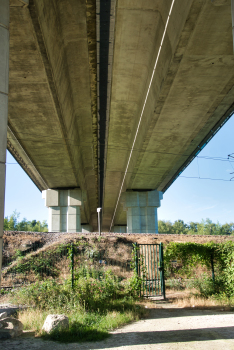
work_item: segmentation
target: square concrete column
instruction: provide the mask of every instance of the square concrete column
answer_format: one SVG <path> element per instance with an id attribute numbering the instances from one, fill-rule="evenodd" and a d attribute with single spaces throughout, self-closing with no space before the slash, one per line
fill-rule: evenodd
<path id="1" fill-rule="evenodd" d="M 8 106 L 8 96 L 9 74 L 9 0 L 0 0 L 0 286 L 1 284 L 1 276 L 2 260 L 3 238 L 4 212 L 5 190 L 6 156 L 7 138 L 7 128 Z"/>
<path id="2" fill-rule="evenodd" d="M 233 41 L 233 54 L 234 52 L 234 0 L 231 0 L 231 5 L 232 19 L 232 27 Z"/>
<path id="3" fill-rule="evenodd" d="M 136 191 L 126 192 L 125 195 L 125 207 L 127 211 L 127 233 L 158 233 L 158 229 L 157 208 L 160 207 L 160 201 L 162 200 L 163 196 L 162 192 L 156 190 L 152 191 L 147 191 L 141 192 Z"/>
<path id="4" fill-rule="evenodd" d="M 78 189 L 59 190 L 55 190 L 49 189 L 43 192 L 43 197 L 46 202 L 46 206 L 49 207 L 49 232 L 70 232 L 72 233 L 77 232 L 81 232 L 80 207 L 82 203 L 81 198 L 81 190 L 77 188 Z"/>

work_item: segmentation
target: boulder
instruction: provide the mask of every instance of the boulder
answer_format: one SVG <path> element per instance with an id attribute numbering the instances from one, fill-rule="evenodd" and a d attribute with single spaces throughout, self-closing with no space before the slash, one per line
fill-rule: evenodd
<path id="1" fill-rule="evenodd" d="M 23 325 L 19 320 L 12 317 L 7 317 L 0 319 L 0 339 L 5 338 L 11 338 L 20 336 L 23 332 Z"/>
<path id="2" fill-rule="evenodd" d="M 52 315 L 48 315 L 46 319 L 42 328 L 45 332 L 50 333 L 51 331 L 58 330 L 58 329 L 61 330 L 69 329 L 69 320 L 67 316 L 63 315 L 50 314 Z"/>

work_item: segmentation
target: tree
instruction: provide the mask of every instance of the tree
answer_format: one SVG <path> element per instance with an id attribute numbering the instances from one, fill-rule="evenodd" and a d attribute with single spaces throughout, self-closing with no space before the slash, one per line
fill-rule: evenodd
<path id="1" fill-rule="evenodd" d="M 7 224 L 8 230 L 12 231 L 16 231 L 17 229 L 17 222 L 20 215 L 20 213 L 19 213 L 15 210 L 11 216 L 10 215 L 10 219 L 7 218 L 9 217 L 5 218 L 9 221 L 8 222 Z"/>
<path id="2" fill-rule="evenodd" d="M 234 223 L 229 223 L 231 224 L 226 223 L 224 224 L 223 224 L 221 228 L 221 233 L 219 234 L 224 235 L 230 235 L 234 233 Z"/>
<path id="3" fill-rule="evenodd" d="M 22 221 L 18 221 L 20 214 L 15 210 L 11 216 L 9 217 L 11 218 L 5 217 L 4 220 L 4 230 L 13 231 L 25 231 L 44 232 L 48 232 L 48 228 L 47 223 L 45 220 L 41 222 L 35 220 L 29 221 L 25 218 L 24 217 Z"/>
<path id="4" fill-rule="evenodd" d="M 28 231 L 29 222 L 28 222 L 26 218 L 22 218 L 24 219 L 20 222 L 18 222 L 17 226 L 17 230 L 20 231 Z"/>
<path id="5" fill-rule="evenodd" d="M 32 220 L 31 222 L 31 226 L 34 227 L 37 223 L 37 221 L 36 220 Z"/>
<path id="6" fill-rule="evenodd" d="M 188 230 L 188 228 L 187 224 L 184 223 L 184 221 L 179 219 L 180 220 L 175 221 L 172 228 L 172 233 L 177 234 L 187 234 Z"/>
<path id="7" fill-rule="evenodd" d="M 158 232 L 161 233 L 172 233 L 172 223 L 170 221 L 166 221 L 160 220 L 158 222 Z"/>
<path id="8" fill-rule="evenodd" d="M 188 226 L 188 234 L 197 234 L 198 230 L 198 223 L 196 222 L 190 222 Z"/>

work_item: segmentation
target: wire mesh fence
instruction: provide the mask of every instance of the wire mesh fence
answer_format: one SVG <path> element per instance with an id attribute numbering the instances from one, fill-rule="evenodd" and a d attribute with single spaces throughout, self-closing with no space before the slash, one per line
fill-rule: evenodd
<path id="1" fill-rule="evenodd" d="M 67 281 L 73 285 L 75 280 L 79 279 L 80 276 L 84 277 L 88 276 L 97 279 L 104 279 L 107 272 L 113 274 L 120 280 L 128 279 L 137 273 L 142 281 L 141 295 L 146 297 L 153 296 L 165 296 L 165 288 L 163 272 L 163 252 L 161 244 L 140 244 L 129 242 L 114 243 L 102 241 L 79 240 L 66 243 L 54 245 L 26 252 L 17 251 L 13 257 L 8 259 L 5 253 L 3 261 L 1 287 L 6 288 L 12 288 L 46 280 L 55 280 L 59 283 L 63 283 Z"/>
<path id="2" fill-rule="evenodd" d="M 20 254 L 12 259 L 3 259 L 1 287 L 13 287 L 36 282 L 41 280 L 50 279 L 57 280 L 59 284 L 69 279 L 74 280 L 78 273 L 87 274 L 93 274 L 96 279 L 104 275 L 106 270 L 110 270 L 121 279 L 130 277 L 133 273 L 131 266 L 131 261 L 132 247 L 130 246 L 120 252 L 114 251 L 114 247 L 108 247 L 108 249 L 100 244 L 96 246 L 87 243 L 83 244 L 75 243 L 61 244 L 48 249 L 40 249 L 34 252 L 30 252 L 24 256 Z"/>

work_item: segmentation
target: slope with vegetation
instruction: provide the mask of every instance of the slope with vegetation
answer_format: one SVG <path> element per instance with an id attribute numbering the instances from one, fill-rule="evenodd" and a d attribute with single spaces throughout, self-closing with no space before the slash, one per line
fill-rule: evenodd
<path id="1" fill-rule="evenodd" d="M 110 330 L 128 322 L 141 318 L 145 311 L 141 304 L 139 296 L 141 287 L 141 280 L 136 274 L 133 267 L 135 257 L 131 256 L 132 242 L 145 243 L 155 243 L 164 242 L 166 283 L 168 288 L 192 288 L 194 298 L 200 297 L 218 300 L 220 304 L 233 305 L 234 291 L 233 287 L 234 275 L 233 265 L 234 253 L 234 236 L 183 235 L 171 234 L 158 235 L 146 234 L 131 235 L 125 234 L 104 234 L 100 237 L 96 234 L 62 234 L 26 232 L 5 232 L 4 237 L 6 252 L 11 251 L 13 261 L 4 267 L 3 278 L 7 284 L 12 274 L 14 283 L 21 287 L 12 293 L 2 289 L 2 294 L 6 295 L 15 303 L 26 304 L 34 307 L 19 313 L 19 317 L 27 329 L 34 329 L 40 335 L 62 341 L 97 340 L 107 337 Z M 50 313 L 64 313 L 69 316 L 70 324 L 69 330 L 64 332 L 55 332 L 48 336 L 42 333 L 41 328 L 46 317 Z M 31 241 L 38 239 L 40 244 L 34 251 L 27 252 L 20 250 L 27 240 Z M 71 248 L 74 244 L 76 249 L 74 260 L 71 256 Z M 212 259 L 214 275 L 212 279 Z M 22 285 L 26 282 L 30 285 Z"/>

